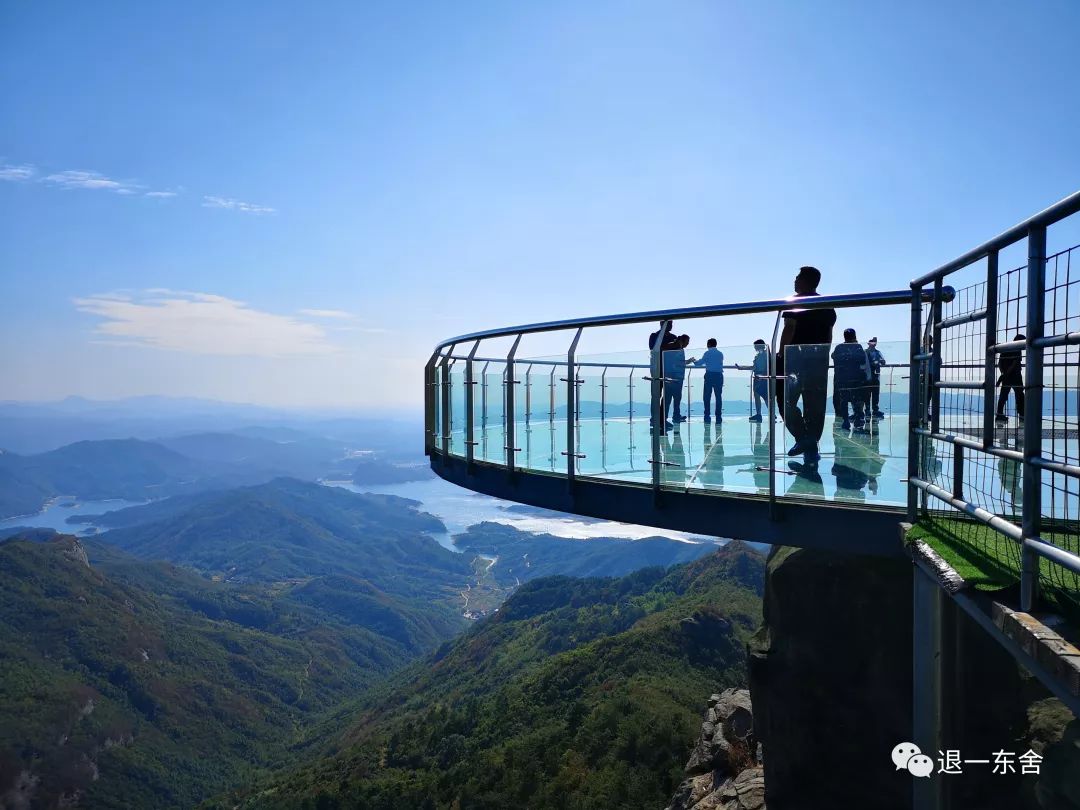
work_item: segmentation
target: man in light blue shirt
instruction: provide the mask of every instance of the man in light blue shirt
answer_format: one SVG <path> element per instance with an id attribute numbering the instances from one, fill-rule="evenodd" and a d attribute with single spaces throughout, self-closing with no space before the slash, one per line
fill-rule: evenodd
<path id="1" fill-rule="evenodd" d="M 715 414 L 717 423 L 722 422 L 722 398 L 724 359 L 723 353 L 717 349 L 717 341 L 714 337 L 707 340 L 707 350 L 700 359 L 691 358 L 690 362 L 696 367 L 705 367 L 703 394 L 704 398 L 704 423 L 711 423 L 711 405 L 715 395 Z"/>
<path id="2" fill-rule="evenodd" d="M 685 370 L 688 363 L 685 357 L 685 349 L 689 342 L 689 336 L 684 334 L 675 339 L 671 348 L 663 351 L 663 367 L 665 403 L 664 404 L 665 418 L 669 418 L 669 410 L 674 410 L 670 417 L 671 421 L 676 424 L 686 421 L 686 417 L 681 412 L 682 389 L 685 379 Z"/>

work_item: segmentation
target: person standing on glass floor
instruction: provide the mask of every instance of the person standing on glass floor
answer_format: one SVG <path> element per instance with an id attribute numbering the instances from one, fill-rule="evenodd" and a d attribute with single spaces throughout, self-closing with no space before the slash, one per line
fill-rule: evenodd
<path id="1" fill-rule="evenodd" d="M 880 420 L 886 416 L 880 408 L 880 378 L 881 370 L 887 363 L 886 359 L 882 353 L 877 347 L 878 340 L 876 336 L 869 339 L 866 354 L 870 375 L 868 383 L 868 395 L 866 406 L 868 416 Z"/>
<path id="2" fill-rule="evenodd" d="M 722 394 L 724 382 L 724 354 L 717 349 L 717 341 L 714 337 L 707 340 L 707 349 L 700 359 L 692 358 L 687 362 L 698 368 L 704 366 L 705 370 L 703 387 L 704 409 L 704 423 L 710 423 L 712 401 L 715 397 L 715 414 L 717 423 L 722 422 L 722 411 L 723 405 Z"/>

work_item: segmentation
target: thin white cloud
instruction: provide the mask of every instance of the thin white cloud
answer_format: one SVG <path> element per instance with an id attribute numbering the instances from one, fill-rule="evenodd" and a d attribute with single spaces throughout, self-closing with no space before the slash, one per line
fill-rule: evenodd
<path id="1" fill-rule="evenodd" d="M 48 175 L 44 178 L 44 182 L 68 189 L 103 190 L 121 194 L 133 194 L 140 190 L 141 186 L 129 181 L 115 180 L 95 171 L 83 171 L 69 170 Z"/>
<path id="2" fill-rule="evenodd" d="M 21 182 L 29 180 L 35 176 L 37 170 L 32 165 L 26 165 L 0 164 L 0 180 L 15 182 Z"/>
<path id="3" fill-rule="evenodd" d="M 202 206 L 209 208 L 214 208 L 232 210 L 260 215 L 276 213 L 276 209 L 269 207 L 246 202 L 234 199 L 215 196 L 204 196 Z"/>
<path id="4" fill-rule="evenodd" d="M 178 197 L 185 190 L 182 185 L 166 190 L 147 189 L 145 184 L 132 180 L 118 180 L 97 171 L 79 170 L 66 170 L 40 176 L 37 167 L 29 164 L 13 164 L 0 162 L 0 181 L 19 182 L 34 181 L 58 188 L 102 191 L 106 191 L 125 196 L 139 196 L 154 199 L 165 200 Z M 205 194 L 202 199 L 203 207 L 232 210 L 259 215 L 277 213 L 274 208 L 231 198 Z"/>
<path id="5" fill-rule="evenodd" d="M 311 317 L 338 319 L 351 319 L 355 317 L 352 313 L 340 310 L 326 309 L 300 309 L 299 314 Z"/>
<path id="6" fill-rule="evenodd" d="M 318 325 L 294 317 L 257 310 L 240 301 L 213 294 L 155 290 L 127 300 L 111 292 L 73 300 L 77 310 L 102 318 L 94 333 L 107 343 L 203 355 L 267 357 L 288 357 L 332 354 L 340 350 L 328 340 L 325 330 Z"/>

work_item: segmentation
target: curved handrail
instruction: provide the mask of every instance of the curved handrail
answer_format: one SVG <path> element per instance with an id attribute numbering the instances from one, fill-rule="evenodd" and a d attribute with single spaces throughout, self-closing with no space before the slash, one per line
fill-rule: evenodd
<path id="1" fill-rule="evenodd" d="M 751 302 L 656 310 L 601 316 L 585 317 L 490 329 L 469 333 L 444 340 L 436 346 L 434 352 L 438 353 L 447 346 L 470 341 L 588 327 L 623 325 L 656 321 L 778 312 L 795 308 L 810 309 L 837 307 L 845 308 L 907 304 L 912 301 L 912 289 L 892 291 L 816 296 L 807 296 Z M 942 292 L 945 301 L 952 300 L 954 289 L 946 286 Z M 922 292 L 923 300 L 931 301 L 932 292 Z"/>

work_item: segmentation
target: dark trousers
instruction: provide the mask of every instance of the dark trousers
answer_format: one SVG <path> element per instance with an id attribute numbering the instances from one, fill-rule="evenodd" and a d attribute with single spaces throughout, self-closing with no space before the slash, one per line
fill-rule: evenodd
<path id="1" fill-rule="evenodd" d="M 1017 415 L 1022 419 L 1024 415 L 1025 401 L 1025 395 L 1022 381 L 1012 380 L 1002 380 L 1000 383 L 1000 390 L 997 402 L 997 415 L 1004 415 L 1004 412 L 1010 390 L 1014 393 L 1016 406 Z"/>
<path id="2" fill-rule="evenodd" d="M 866 389 L 861 386 L 852 386 L 836 387 L 834 391 L 834 406 L 836 418 L 848 421 L 849 404 L 854 423 L 859 424 L 864 423 L 864 405 L 866 401 Z"/>
<path id="3" fill-rule="evenodd" d="M 869 415 L 880 412 L 880 377 L 872 377 L 868 384 L 868 397 Z"/>
<path id="4" fill-rule="evenodd" d="M 706 420 L 710 418 L 711 411 L 710 411 L 712 400 L 715 396 L 715 413 L 718 419 L 722 414 L 722 392 L 724 380 L 722 372 L 706 372 L 704 375 L 703 392 L 704 406 L 704 417 Z"/>
<path id="5" fill-rule="evenodd" d="M 797 442 L 807 441 L 815 444 L 820 441 L 824 429 L 827 395 L 829 358 L 827 345 L 789 346 L 786 351 L 784 379 L 776 381 L 776 393 L 777 407 L 784 419 L 786 427 Z M 800 399 L 802 404 L 801 411 L 799 405 Z"/>
<path id="6" fill-rule="evenodd" d="M 762 413 L 762 402 L 768 403 L 768 391 L 769 387 L 767 379 L 756 378 L 753 383 L 753 391 L 755 411 L 759 417 Z"/>
<path id="7" fill-rule="evenodd" d="M 674 419 L 681 419 L 681 400 L 683 389 L 684 379 L 680 378 L 667 381 L 664 384 L 664 393 L 665 399 L 664 406 L 666 419 L 671 417 L 671 407 L 673 403 L 673 415 Z"/>

